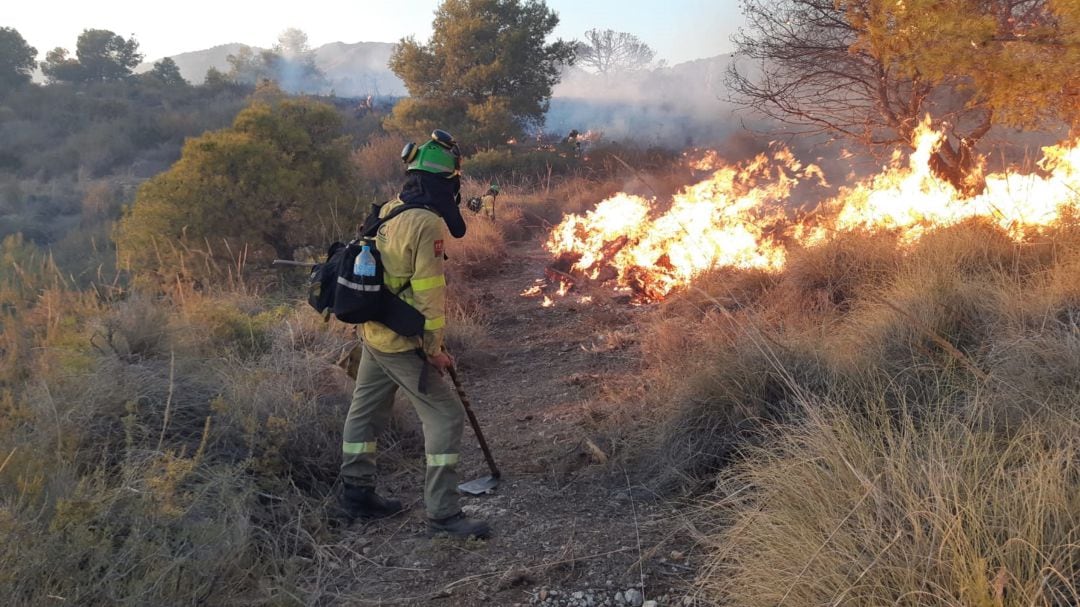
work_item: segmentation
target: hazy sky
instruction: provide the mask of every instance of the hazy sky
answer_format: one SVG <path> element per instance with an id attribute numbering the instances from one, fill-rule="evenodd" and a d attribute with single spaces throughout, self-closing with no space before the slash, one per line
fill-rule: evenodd
<path id="1" fill-rule="evenodd" d="M 265 1 L 189 0 L 178 2 L 150 2 L 146 0 L 55 0 L 51 2 L 8 2 L 0 12 L 0 27 L 14 27 L 38 52 L 38 61 L 44 60 L 46 52 L 58 46 L 74 51 L 76 39 L 83 29 L 107 29 L 125 37 L 134 36 L 147 60 L 234 42 L 267 48 L 274 44 L 280 32 L 292 26 L 307 32 L 312 48 L 329 42 L 396 41 L 409 34 L 423 41 L 430 36 L 432 18 L 440 0 L 315 0 L 284 2 Z M 737 0 L 547 0 L 547 5 L 560 15 L 560 23 L 554 34 L 565 39 L 580 38 L 589 28 L 610 29 L 633 33 L 655 49 L 659 58 L 674 63 L 730 52 L 729 38 L 742 21 Z"/>

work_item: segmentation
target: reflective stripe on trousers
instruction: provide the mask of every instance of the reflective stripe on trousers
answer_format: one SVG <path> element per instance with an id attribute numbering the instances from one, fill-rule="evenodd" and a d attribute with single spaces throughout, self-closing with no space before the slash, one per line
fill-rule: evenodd
<path id="1" fill-rule="evenodd" d="M 354 454 L 375 453 L 377 445 L 373 440 L 369 442 L 343 442 L 342 452 L 348 454 Z"/>
<path id="2" fill-rule="evenodd" d="M 426 460 L 427 466 L 431 467 L 448 466 L 456 465 L 459 461 L 459 454 L 455 453 L 448 453 L 444 454 L 426 454 Z"/>

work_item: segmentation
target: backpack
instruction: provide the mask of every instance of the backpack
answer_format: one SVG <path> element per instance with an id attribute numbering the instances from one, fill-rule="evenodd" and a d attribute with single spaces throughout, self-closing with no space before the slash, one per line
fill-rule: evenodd
<path id="1" fill-rule="evenodd" d="M 483 207 L 483 203 L 481 197 L 471 197 L 466 203 L 466 208 L 474 213 L 478 213 Z"/>
<path id="2" fill-rule="evenodd" d="M 341 242 L 333 242 L 327 250 L 326 261 L 314 265 L 311 270 L 308 281 L 308 303 L 317 311 L 327 317 L 332 312 L 337 273 L 330 270 L 337 267 L 346 245 Z"/>
<path id="3" fill-rule="evenodd" d="M 378 218 L 382 205 L 375 205 L 373 213 L 366 219 L 360 233 L 360 237 L 346 244 L 337 241 L 329 247 L 326 261 L 313 267 L 309 280 L 309 304 L 325 316 L 332 312 L 339 321 L 351 324 L 377 321 L 404 337 L 422 336 L 425 319 L 421 313 L 385 286 L 383 279 L 384 269 L 376 243 L 376 234 L 381 226 L 404 211 L 416 208 L 432 209 L 426 205 L 405 204 L 396 208 L 385 217 Z M 376 262 L 375 276 L 359 276 L 353 273 L 355 258 L 367 244 Z"/>

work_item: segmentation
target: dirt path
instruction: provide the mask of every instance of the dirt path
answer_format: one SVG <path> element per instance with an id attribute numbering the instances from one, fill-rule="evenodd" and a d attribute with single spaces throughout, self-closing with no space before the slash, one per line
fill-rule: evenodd
<path id="1" fill-rule="evenodd" d="M 685 590 L 692 573 L 674 511 L 635 487 L 632 474 L 609 462 L 589 430 L 600 411 L 603 378 L 633 371 L 634 350 L 616 338 L 637 312 L 622 305 L 580 305 L 572 295 L 547 308 L 541 306 L 542 296 L 522 296 L 523 292 L 543 281 L 545 261 L 538 242 L 515 243 L 499 271 L 478 281 L 490 305 L 492 344 L 482 352 L 460 358 L 463 382 L 505 480 L 494 495 L 463 499 L 466 512 L 490 521 L 496 534 L 487 542 L 428 538 L 419 496 L 422 480 L 421 454 L 407 445 L 381 481 L 393 495 L 414 501 L 409 515 L 363 525 L 356 523 L 344 533 L 344 550 L 352 551 L 353 587 L 328 589 L 327 602 L 345 604 L 525 605 L 578 605 L 585 607 L 636 605 L 691 605 Z M 472 430 L 465 430 L 462 478 L 469 479 L 488 474 Z"/>

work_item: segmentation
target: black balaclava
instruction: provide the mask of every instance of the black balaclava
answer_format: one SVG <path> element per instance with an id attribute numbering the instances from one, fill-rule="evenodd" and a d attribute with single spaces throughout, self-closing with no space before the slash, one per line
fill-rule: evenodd
<path id="1" fill-rule="evenodd" d="M 399 198 L 407 204 L 423 204 L 434 208 L 444 220 L 451 235 L 455 238 L 462 238 L 466 232 L 466 225 L 459 208 L 460 202 L 460 177 L 448 178 L 424 171 L 413 170 L 407 173 Z"/>

